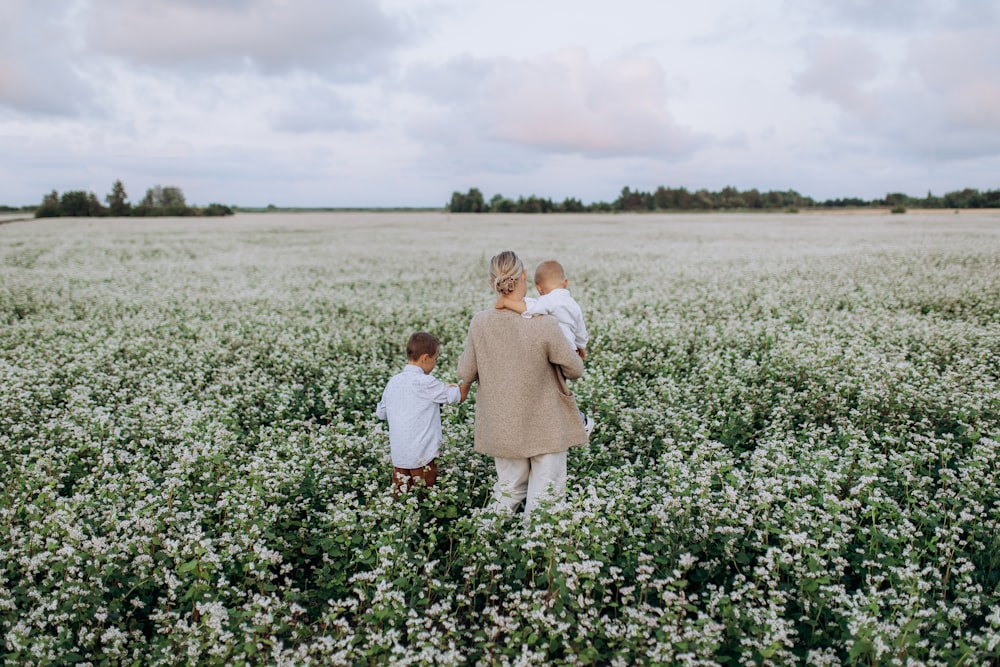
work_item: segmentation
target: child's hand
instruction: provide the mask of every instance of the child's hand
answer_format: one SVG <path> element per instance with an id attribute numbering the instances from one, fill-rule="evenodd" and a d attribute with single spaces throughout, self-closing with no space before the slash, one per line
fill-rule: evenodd
<path id="1" fill-rule="evenodd" d="M 526 309 L 526 305 L 523 299 L 517 299 L 509 295 L 502 295 L 498 297 L 495 308 L 501 310 L 506 309 L 518 313 L 524 313 Z"/>
<path id="2" fill-rule="evenodd" d="M 585 360 L 586 356 L 586 350 L 583 348 L 578 348 L 577 351 L 578 354 L 581 359 L 581 360 Z"/>

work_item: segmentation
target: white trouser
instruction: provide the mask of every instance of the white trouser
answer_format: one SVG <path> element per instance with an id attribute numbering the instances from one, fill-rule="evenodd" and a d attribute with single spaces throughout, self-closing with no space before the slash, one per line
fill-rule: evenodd
<path id="1" fill-rule="evenodd" d="M 567 455 L 565 451 L 557 453 L 539 455 L 528 458 L 495 458 L 498 481 L 493 489 L 497 510 L 513 511 L 521 501 L 525 500 L 525 519 L 534 510 L 540 500 L 561 497 L 565 492 Z"/>

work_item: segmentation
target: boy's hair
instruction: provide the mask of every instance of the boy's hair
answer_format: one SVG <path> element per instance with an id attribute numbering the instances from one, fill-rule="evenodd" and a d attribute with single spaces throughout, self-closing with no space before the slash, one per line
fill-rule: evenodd
<path id="1" fill-rule="evenodd" d="M 489 276 L 491 285 L 498 295 L 504 295 L 512 292 L 523 272 L 523 265 L 517 254 L 510 250 L 505 250 L 491 258 Z"/>
<path id="2" fill-rule="evenodd" d="M 543 285 L 555 282 L 561 282 L 566 279 L 563 266 L 557 260 L 548 260 L 539 264 L 536 269 L 534 276 L 534 280 L 535 284 Z"/>
<path id="3" fill-rule="evenodd" d="M 439 340 L 434 336 L 425 332 L 415 332 L 409 337 L 406 348 L 406 352 L 408 360 L 417 361 L 425 354 L 432 356 L 439 350 Z"/>

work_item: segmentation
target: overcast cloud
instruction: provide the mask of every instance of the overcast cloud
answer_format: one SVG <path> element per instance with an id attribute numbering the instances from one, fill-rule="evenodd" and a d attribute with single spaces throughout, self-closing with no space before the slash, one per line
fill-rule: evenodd
<path id="1" fill-rule="evenodd" d="M 610 202 L 624 186 L 795 190 L 819 199 L 1000 188 L 1000 3 L 995 0 L 707 0 L 699 3 L 641 0 L 381 0 L 0 0 L 0 204 L 34 204 L 51 190 L 89 189 L 102 198 L 120 178 L 133 201 L 154 185 L 179 185 L 193 204 L 219 202 L 244 206 L 441 206 L 455 190 Z"/>

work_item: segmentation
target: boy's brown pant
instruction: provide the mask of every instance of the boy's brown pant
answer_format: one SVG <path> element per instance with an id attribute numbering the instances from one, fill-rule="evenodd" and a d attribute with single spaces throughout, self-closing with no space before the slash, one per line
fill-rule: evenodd
<path id="1" fill-rule="evenodd" d="M 415 487 L 430 487 L 434 485 L 437 477 L 438 469 L 436 461 L 432 461 L 421 468 L 408 469 L 396 467 L 393 468 L 393 490 L 394 496 L 398 497 L 404 486 L 408 489 L 412 489 Z"/>

